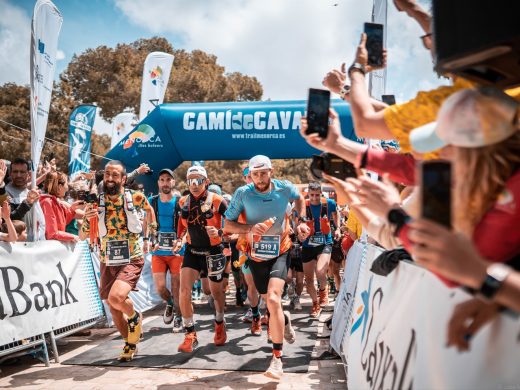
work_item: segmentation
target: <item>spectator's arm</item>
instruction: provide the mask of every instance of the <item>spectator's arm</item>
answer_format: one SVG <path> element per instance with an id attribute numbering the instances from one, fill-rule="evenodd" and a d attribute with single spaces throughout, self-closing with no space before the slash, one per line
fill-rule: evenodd
<path id="1" fill-rule="evenodd" d="M 77 237 L 76 235 L 63 231 L 58 230 L 58 223 L 56 218 L 55 211 L 50 201 L 41 201 L 40 204 L 44 214 L 45 218 L 45 235 L 47 240 L 71 241 L 75 241 Z"/>
<path id="2" fill-rule="evenodd" d="M 2 240 L 10 242 L 16 242 L 18 237 L 14 226 L 10 217 L 11 212 L 9 203 L 5 200 L 2 204 L 1 211 L 1 215 L 7 227 L 8 232 L 6 236 L 2 236 Z"/>

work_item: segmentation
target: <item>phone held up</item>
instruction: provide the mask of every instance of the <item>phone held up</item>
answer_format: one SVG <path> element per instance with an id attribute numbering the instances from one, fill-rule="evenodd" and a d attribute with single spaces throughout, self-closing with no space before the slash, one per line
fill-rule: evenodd
<path id="1" fill-rule="evenodd" d="M 307 108 L 307 117 L 308 127 L 305 134 L 310 134 L 317 133 L 321 138 L 325 139 L 328 134 L 329 113 L 330 101 L 330 91 L 326 90 L 309 88 L 309 92 Z"/>
<path id="2" fill-rule="evenodd" d="M 375 66 L 379 67 L 383 65 L 383 42 L 384 38 L 383 29 L 383 25 L 374 23 L 364 23 L 364 32 L 367 37 L 366 43 L 366 47 L 368 54 L 368 65 Z"/>
<path id="3" fill-rule="evenodd" d="M 421 184 L 420 196 L 421 214 L 422 217 L 440 224 L 450 229 L 452 225 L 451 194 L 451 184 L 452 168 L 450 162 L 441 160 L 432 160 L 430 161 L 424 161 L 421 165 L 421 172 L 420 176 Z"/>
<path id="4" fill-rule="evenodd" d="M 382 95 L 382 101 L 386 104 L 390 106 L 396 104 L 395 95 Z"/>
<path id="5" fill-rule="evenodd" d="M 322 173 L 344 180 L 350 177 L 357 177 L 357 173 L 355 167 L 350 163 L 333 154 L 327 153 L 323 153 L 320 155 L 313 155 L 310 169 L 313 176 L 317 179 L 323 179 Z"/>

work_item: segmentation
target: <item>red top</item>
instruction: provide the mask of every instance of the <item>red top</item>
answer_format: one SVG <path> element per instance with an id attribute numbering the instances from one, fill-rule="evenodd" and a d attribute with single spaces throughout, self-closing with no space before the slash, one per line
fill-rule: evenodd
<path id="1" fill-rule="evenodd" d="M 499 196 L 496 202 L 483 217 L 476 227 L 473 236 L 473 242 L 482 257 L 491 262 L 506 262 L 510 260 L 520 253 L 520 168 L 507 180 L 505 189 Z M 407 237 L 408 231 L 408 226 L 404 226 L 400 231 L 399 236 L 405 248 L 409 250 L 411 243 Z M 449 286 L 458 286 L 452 282 L 441 277 L 442 280 Z"/>
<path id="2" fill-rule="evenodd" d="M 47 240 L 74 241 L 75 235 L 65 231 L 66 225 L 74 219 L 75 213 L 71 208 L 58 200 L 55 196 L 45 194 L 40 197 L 39 202 L 44 214 L 46 227 L 46 231 L 45 235 Z"/>
<path id="3" fill-rule="evenodd" d="M 402 154 L 386 152 L 387 151 L 369 148 L 367 154 L 365 168 L 378 174 L 382 175 L 388 172 L 390 180 L 405 185 L 416 185 L 415 170 L 416 162 L 414 158 L 411 154 Z M 357 166 L 360 166 L 360 160 L 363 154 L 361 153 L 358 157 L 358 162 Z"/>

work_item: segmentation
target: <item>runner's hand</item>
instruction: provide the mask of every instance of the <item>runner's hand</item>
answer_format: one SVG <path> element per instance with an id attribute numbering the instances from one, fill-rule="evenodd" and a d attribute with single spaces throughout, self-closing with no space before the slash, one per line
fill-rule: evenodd
<path id="1" fill-rule="evenodd" d="M 149 253 L 150 249 L 150 244 L 149 240 L 144 240 L 143 243 L 143 251 L 145 254 Z"/>
<path id="2" fill-rule="evenodd" d="M 270 227 L 264 223 L 256 223 L 251 230 L 251 233 L 254 235 L 262 235 L 269 230 Z"/>
<path id="3" fill-rule="evenodd" d="M 159 243 L 155 243 L 153 246 L 152 251 L 154 251 L 154 252 L 159 250 Z M 172 246 L 172 250 L 173 252 L 173 248 Z"/>
<path id="4" fill-rule="evenodd" d="M 299 240 L 302 241 L 306 240 L 310 234 L 310 230 L 309 226 L 305 223 L 300 223 L 297 227 L 297 232 Z"/>
<path id="5" fill-rule="evenodd" d="M 206 226 L 206 232 L 207 232 L 209 237 L 212 238 L 217 238 L 219 236 L 218 231 L 214 226 Z"/>
<path id="6" fill-rule="evenodd" d="M 181 239 L 177 239 L 174 244 L 172 248 L 172 252 L 175 254 L 177 254 L 182 248 L 182 246 L 183 244 Z"/>

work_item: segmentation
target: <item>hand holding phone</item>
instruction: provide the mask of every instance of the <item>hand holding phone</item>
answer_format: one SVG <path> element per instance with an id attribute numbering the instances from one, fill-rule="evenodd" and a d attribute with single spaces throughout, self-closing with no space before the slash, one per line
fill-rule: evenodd
<path id="1" fill-rule="evenodd" d="M 382 95 L 382 101 L 386 104 L 390 106 L 396 104 L 395 95 Z"/>
<path id="2" fill-rule="evenodd" d="M 310 88 L 307 107 L 307 117 L 308 127 L 305 134 L 310 134 L 317 133 L 321 138 L 326 139 L 328 134 L 329 108 L 330 106 L 330 92 L 327 90 L 316 89 Z"/>
<path id="3" fill-rule="evenodd" d="M 374 23 L 364 23 L 364 32 L 366 35 L 366 41 L 365 45 L 368 55 L 368 60 L 367 65 L 374 67 L 381 67 L 384 65 L 383 50 L 384 40 L 383 25 Z"/>

